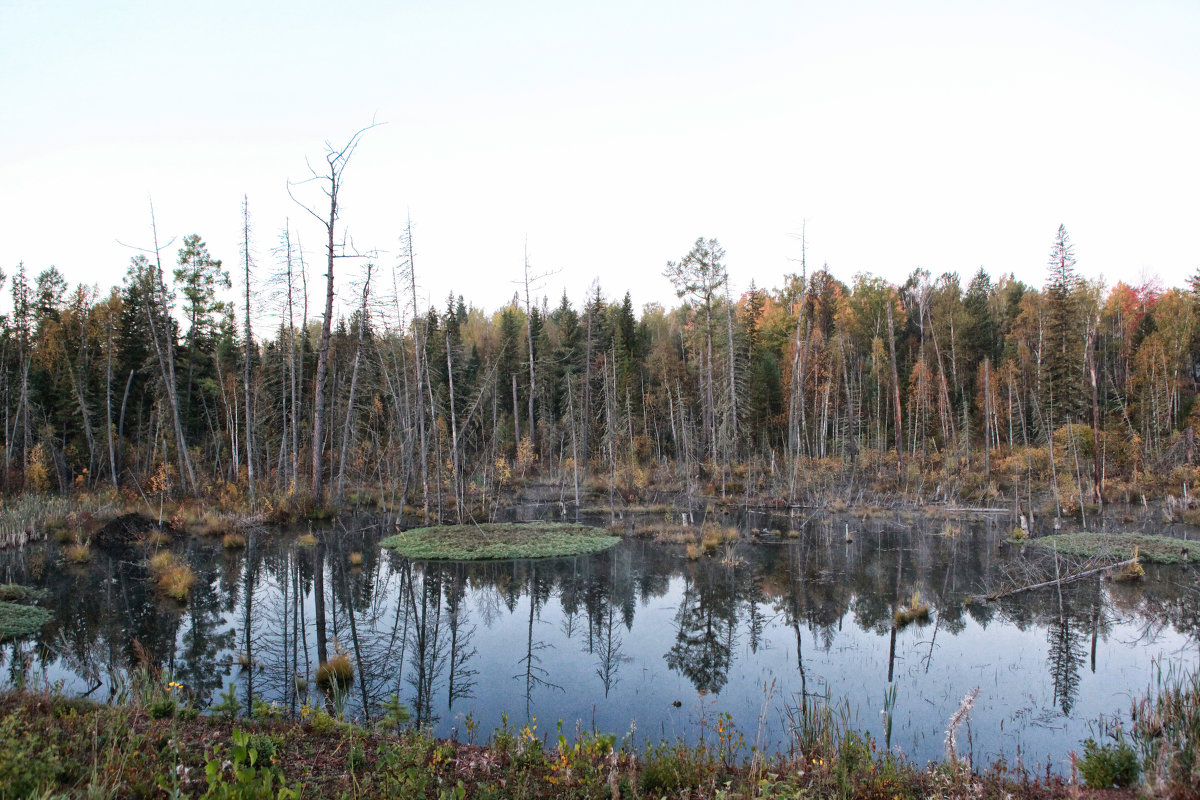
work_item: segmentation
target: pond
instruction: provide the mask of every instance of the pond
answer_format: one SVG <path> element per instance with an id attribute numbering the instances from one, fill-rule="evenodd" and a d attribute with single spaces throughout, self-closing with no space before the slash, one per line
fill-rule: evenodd
<path id="1" fill-rule="evenodd" d="M 1089 579 L 985 604 L 964 599 L 999 581 L 1021 554 L 1004 541 L 1012 526 L 1007 519 L 821 518 L 793 524 L 794 534 L 750 543 L 750 528 L 789 530 L 789 520 L 757 516 L 726 521 L 743 529 L 742 543 L 689 561 L 683 547 L 634 537 L 596 556 L 485 563 L 412 563 L 376 545 L 393 528 L 373 519 L 316 529 L 317 544 L 305 548 L 294 532 L 258 531 L 241 550 L 225 550 L 219 539 L 185 538 L 173 545 L 199 577 L 186 606 L 164 598 L 149 584 L 143 549 L 94 550 L 87 566 L 64 565 L 53 542 L 0 553 L 0 578 L 45 588 L 55 617 L 36 639 L 0 646 L 5 681 L 59 682 L 65 691 L 105 699 L 121 689 L 123 674 L 140 658 L 162 668 L 205 702 L 218 702 L 223 691 L 274 702 L 292 714 L 323 703 L 358 719 L 374 719 L 394 692 L 407 704 L 416 722 L 465 740 L 475 724 L 484 736 L 504 720 L 518 727 L 536 717 L 538 735 L 584 728 L 645 740 L 714 738 L 719 721 L 732 721 L 749 746 L 785 751 L 801 697 L 832 704 L 856 727 L 920 763 L 943 756 L 946 724 L 968 691 L 981 690 L 958 746 L 980 766 L 1002 757 L 1010 764 L 1068 773 L 1070 756 L 1098 717 L 1127 714 L 1131 698 L 1152 684 L 1156 665 L 1196 668 L 1200 583 L 1186 567 L 1148 567 L 1146 580 L 1136 585 Z M 330 700 L 316 687 L 317 664 L 339 652 L 347 655 L 356 673 L 349 689 Z M 928 622 L 895 629 L 892 613 L 916 591 L 932 608 Z M 636 529 L 662 526 L 660 515 L 625 521 Z"/>

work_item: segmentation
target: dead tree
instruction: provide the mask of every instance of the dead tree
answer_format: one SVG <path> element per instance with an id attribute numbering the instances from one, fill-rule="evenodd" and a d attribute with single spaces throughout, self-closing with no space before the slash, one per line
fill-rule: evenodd
<path id="1" fill-rule="evenodd" d="M 341 242 L 337 241 L 336 232 L 339 210 L 339 197 L 344 172 L 364 134 L 379 123 L 372 123 L 352 135 L 345 145 L 339 149 L 327 141 L 325 155 L 326 169 L 320 174 L 309 165 L 310 177 L 300 183 L 319 182 L 329 204 L 328 217 L 324 216 L 292 195 L 292 182 L 288 183 L 288 191 L 293 200 L 321 223 L 326 230 L 326 254 L 327 258 L 326 297 L 314 384 L 312 462 L 311 488 L 314 496 L 319 502 L 323 496 L 323 465 L 325 425 L 325 383 L 327 375 L 334 299 L 334 265 L 337 258 L 358 257 L 348 246 L 344 236 Z"/>

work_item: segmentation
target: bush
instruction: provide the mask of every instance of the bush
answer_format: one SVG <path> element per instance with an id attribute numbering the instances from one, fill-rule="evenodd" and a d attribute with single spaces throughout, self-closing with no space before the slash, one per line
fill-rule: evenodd
<path id="1" fill-rule="evenodd" d="M 1140 776 L 1140 767 L 1136 754 L 1132 747 L 1122 740 L 1109 744 L 1100 745 L 1094 739 L 1090 738 L 1084 742 L 1084 753 L 1078 762 L 1079 770 L 1089 788 L 1097 789 L 1122 788 L 1134 785 Z"/>

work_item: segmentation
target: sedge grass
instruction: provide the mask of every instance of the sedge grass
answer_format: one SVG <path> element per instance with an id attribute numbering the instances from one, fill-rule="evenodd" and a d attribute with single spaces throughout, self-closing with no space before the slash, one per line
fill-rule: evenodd
<path id="1" fill-rule="evenodd" d="M 598 528 L 566 523 L 491 523 L 482 525 L 438 526 L 413 529 L 384 539 L 380 545 L 409 558 L 425 560 L 486 560 L 540 558 L 595 553 L 616 545 L 620 540 Z"/>
<path id="2" fill-rule="evenodd" d="M 180 557 L 168 551 L 163 551 L 154 555 L 149 561 L 149 568 L 161 592 L 168 597 L 182 602 L 186 600 L 196 580 L 195 573 L 187 563 Z"/>

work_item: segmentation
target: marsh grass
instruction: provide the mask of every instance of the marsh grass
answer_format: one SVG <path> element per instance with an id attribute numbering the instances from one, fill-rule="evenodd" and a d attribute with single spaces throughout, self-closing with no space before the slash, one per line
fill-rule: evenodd
<path id="1" fill-rule="evenodd" d="M 307 533 L 298 537 L 297 544 L 302 547 L 308 548 L 315 547 L 318 542 L 317 537 L 311 533 Z"/>
<path id="2" fill-rule="evenodd" d="M 149 561 L 149 568 L 160 591 L 168 597 L 182 602 L 186 600 L 196 580 L 195 573 L 187 563 L 180 557 L 168 551 L 163 551 L 153 555 Z"/>
<path id="3" fill-rule="evenodd" d="M 585 554 L 599 552 L 617 544 L 620 540 L 597 528 L 565 523 L 491 523 L 482 525 L 438 526 L 414 529 L 384 539 L 380 545 L 409 558 L 427 560 L 480 560 L 538 558 Z"/>
<path id="4" fill-rule="evenodd" d="M 78 564 L 87 564 L 91 559 L 91 550 L 88 542 L 75 542 L 64 547 L 63 552 L 65 560 L 71 563 Z"/>
<path id="5" fill-rule="evenodd" d="M 361 567 L 363 562 L 363 554 L 358 551 L 353 551 L 348 555 L 348 560 L 351 567 Z"/>
<path id="6" fill-rule="evenodd" d="M 1060 554 L 1118 561 L 1126 560 L 1136 550 L 1140 558 L 1152 563 L 1169 564 L 1200 563 L 1200 543 L 1164 536 L 1135 533 L 1109 533 L 1080 532 L 1027 539 L 1027 545 L 1045 548 L 1056 548 Z"/>
<path id="7" fill-rule="evenodd" d="M 222 539 L 222 546 L 227 550 L 231 550 L 244 549 L 247 544 L 247 540 L 245 536 L 239 533 L 230 532 L 225 534 Z"/>
<path id="8" fill-rule="evenodd" d="M 1167 797 L 1196 795 L 1180 795 L 1175 789 L 1200 786 L 1200 670 L 1178 671 L 1173 665 L 1164 672 L 1161 664 L 1156 664 L 1155 683 L 1142 697 L 1134 701 L 1131 715 L 1133 719 L 1132 739 L 1140 754 L 1147 787 L 1156 796 Z"/>
<path id="9" fill-rule="evenodd" d="M 893 616 L 894 625 L 898 630 L 902 629 L 915 622 L 922 624 L 928 621 L 930 614 L 930 605 L 921 601 L 919 590 L 914 590 L 907 604 L 896 609 Z"/>
<path id="10" fill-rule="evenodd" d="M 316 681 L 319 688 L 325 692 L 344 690 L 352 684 L 354 677 L 353 667 L 347 655 L 343 653 L 338 653 L 319 666 L 316 675 Z"/>

